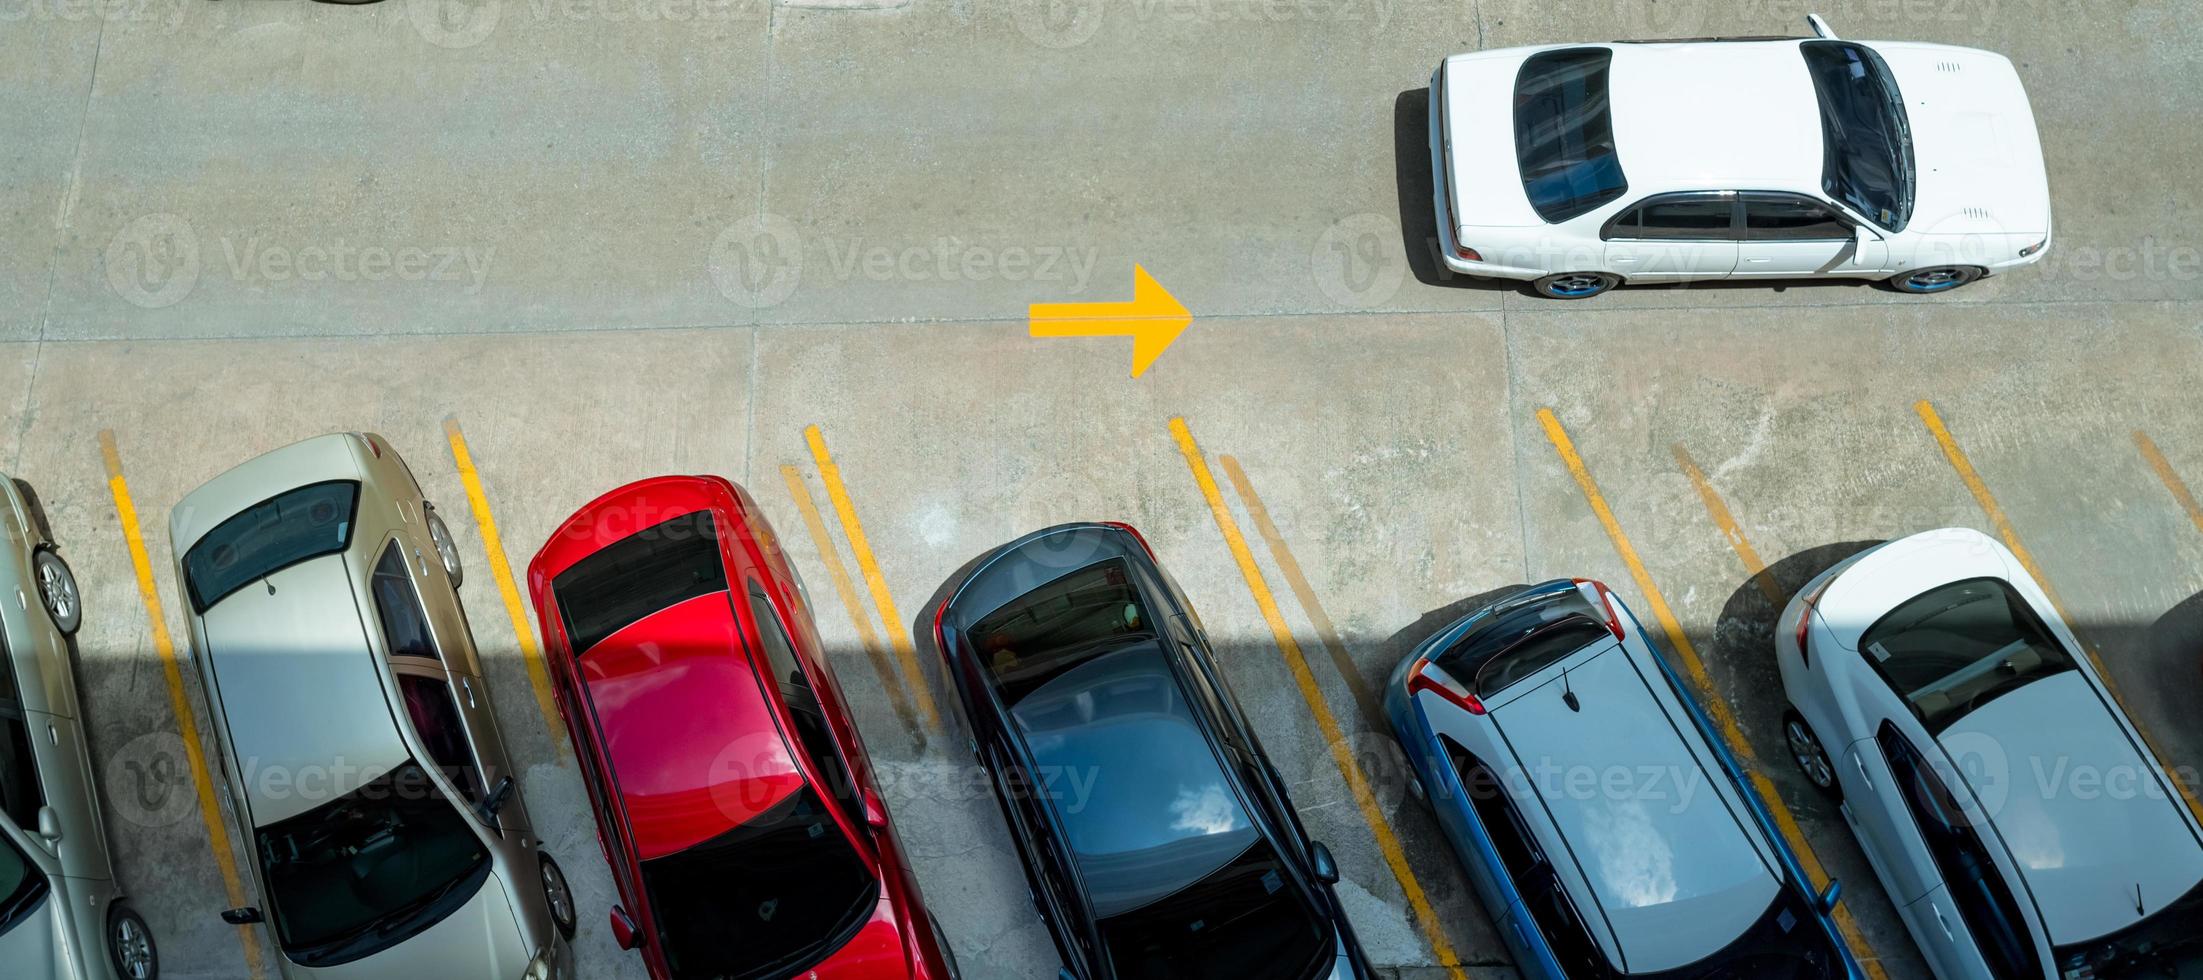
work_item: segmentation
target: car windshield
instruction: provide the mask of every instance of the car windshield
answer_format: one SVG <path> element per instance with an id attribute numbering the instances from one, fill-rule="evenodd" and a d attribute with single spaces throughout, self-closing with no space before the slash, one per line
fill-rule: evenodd
<path id="1" fill-rule="evenodd" d="M 1942 731 L 1965 714 L 2003 694 L 2037 679 L 2074 668 L 2070 654 L 2052 637 L 2028 604 L 2001 579 L 1979 578 L 1946 585 L 1909 600 L 1884 617 L 1861 636 L 1860 647 L 1877 671 L 1900 693 L 1931 734 Z"/>
<path id="2" fill-rule="evenodd" d="M 2199 883 L 2183 897 L 2140 922 L 2112 934 L 2086 942 L 2055 947 L 2052 955 L 2062 977 L 2092 977 L 2098 980 L 2141 980 L 2145 978 L 2172 978 L 2190 980 L 2203 976 L 2203 883 Z"/>
<path id="3" fill-rule="evenodd" d="M 1838 41 L 1807 41 L 1800 46 L 1816 90 L 1824 137 L 1823 190 L 1890 231 L 1902 231 L 1908 223 L 1913 206 L 1915 174 L 1913 151 L 1906 108 L 1895 80 L 1880 56 L 1865 45 Z"/>
<path id="4" fill-rule="evenodd" d="M 1233 858 L 1213 872 L 1168 895 L 1102 919 L 1098 925 L 1114 975 L 1158 978 L 1162 980 L 1207 980 L 1218 977 L 1302 978 L 1331 967 L 1329 938 L 1294 878 L 1267 839 L 1254 838 Z"/>
<path id="5" fill-rule="evenodd" d="M 30 864 L 27 855 L 21 852 L 8 837 L 0 834 L 0 934 L 4 934 L 27 917 L 32 910 L 38 908 L 51 888 L 43 874 Z"/>
<path id="6" fill-rule="evenodd" d="M 709 511 L 697 511 L 654 525 L 609 545 L 580 560 L 554 577 L 552 589 L 572 651 L 577 655 L 633 622 L 686 600 L 726 589 L 725 570 L 717 542 L 716 526 Z"/>
<path id="7" fill-rule="evenodd" d="M 1105 653 L 1154 635 L 1150 617 L 1121 558 L 1092 564 L 1023 594 L 978 622 L 967 633 L 969 644 L 1005 705 L 1014 707 L 1053 678 Z"/>
<path id="8" fill-rule="evenodd" d="M 434 924 L 470 897 L 488 872 L 488 852 L 458 806 L 445 796 L 418 763 L 411 760 L 341 797 L 258 831 L 257 846 L 278 937 L 288 958 L 307 966 L 328 966 L 357 959 L 394 944 Z"/>
<path id="9" fill-rule="evenodd" d="M 1530 203 L 1543 220 L 1553 224 L 1578 216 L 1620 197 L 1628 187 L 1614 145 L 1608 90 L 1608 69 L 1613 53 L 1605 48 L 1576 48 L 1539 53 L 1526 60 L 1516 78 L 1513 122 L 1520 175 Z"/>
<path id="10" fill-rule="evenodd" d="M 195 611 L 203 613 L 224 597 L 242 587 L 289 566 L 317 556 L 344 551 L 351 539 L 359 486 L 356 481 L 332 481 L 302 487 L 264 500 L 217 524 L 186 552 L 183 562 L 186 591 Z"/>
<path id="11" fill-rule="evenodd" d="M 1848 971 L 1827 930 L 1819 925 L 1818 916 L 1803 892 L 1786 886 L 1752 926 L 1721 950 L 1684 967 L 1652 974 L 1624 974 L 1609 972 L 1611 976 L 1643 980 L 1823 980 L 1846 977 Z"/>
<path id="12" fill-rule="evenodd" d="M 663 951 L 674 975 L 736 980 L 794 975 L 840 945 L 869 915 L 876 902 L 878 884 L 817 793 L 806 785 L 744 824 L 711 839 L 675 853 L 641 862 L 642 877 Z"/>

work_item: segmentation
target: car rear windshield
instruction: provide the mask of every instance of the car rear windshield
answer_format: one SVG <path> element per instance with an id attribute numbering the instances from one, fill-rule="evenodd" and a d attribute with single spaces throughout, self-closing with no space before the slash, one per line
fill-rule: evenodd
<path id="1" fill-rule="evenodd" d="M 1297 980 L 1331 966 L 1329 936 L 1269 841 L 1259 837 L 1221 868 L 1180 890 L 1137 908 L 1101 919 L 1099 926 L 1114 975 L 1158 978 L 1162 980 L 1200 980 L 1236 976 Z"/>
<path id="2" fill-rule="evenodd" d="M 697 511 L 654 525 L 605 547 L 573 564 L 553 579 L 553 592 L 573 654 L 579 655 L 622 628 L 656 612 L 695 597 L 725 590 L 727 585 L 714 522 L 710 511 Z"/>
<path id="3" fill-rule="evenodd" d="M 794 976 L 840 946 L 869 916 L 876 902 L 878 885 L 817 794 L 807 784 L 750 821 L 719 836 L 670 855 L 644 861 L 640 868 L 656 929 L 673 975 L 731 980 Z"/>
<path id="4" fill-rule="evenodd" d="M 1915 169 L 1908 117 L 1896 81 L 1879 55 L 1864 45 L 1839 41 L 1807 41 L 1800 46 L 1816 89 L 1824 137 L 1823 190 L 1890 231 L 1903 231 L 1913 208 Z"/>
<path id="5" fill-rule="evenodd" d="M 2006 582 L 1993 578 L 1977 578 L 1943 586 L 1904 602 L 1861 635 L 1860 648 L 1877 671 L 1897 690 L 1930 732 L 1939 732 L 1972 710 L 2031 681 L 2075 667 L 2070 654 L 2051 635 L 2029 605 Z"/>
<path id="6" fill-rule="evenodd" d="M 458 806 L 441 792 L 420 765 L 411 760 L 342 797 L 258 831 L 256 842 L 277 934 L 287 957 L 306 966 L 330 966 L 359 959 L 416 935 L 463 903 L 486 876 L 489 855 Z"/>
<path id="7" fill-rule="evenodd" d="M 1628 188 L 1614 145 L 1608 89 L 1608 68 L 1613 54 L 1606 48 L 1576 48 L 1539 53 L 1527 59 L 1518 74 L 1514 96 L 1514 123 L 1517 157 L 1524 188 L 1532 207 L 1546 222 L 1557 223 L 1583 214 L 1620 197 Z"/>
<path id="8" fill-rule="evenodd" d="M 1156 635 L 1154 627 L 1122 558 L 1099 562 L 1035 588 L 988 615 L 967 631 L 967 642 L 992 681 L 1005 706 L 1012 707 L 1052 679 L 1101 654 Z"/>
<path id="9" fill-rule="evenodd" d="M 2061 977 L 2092 977 L 2098 980 L 2141 980 L 2145 978 L 2190 978 L 2203 976 L 2203 883 L 2199 883 L 2181 898 L 2142 921 L 2117 932 L 2090 941 L 2055 947 L 2052 957 Z"/>
<path id="10" fill-rule="evenodd" d="M 359 484 L 355 481 L 332 481 L 300 487 L 260 502 L 216 525 L 186 552 L 183 563 L 186 590 L 196 612 L 203 613 L 232 592 L 284 568 L 315 557 L 346 550 L 354 527 Z"/>

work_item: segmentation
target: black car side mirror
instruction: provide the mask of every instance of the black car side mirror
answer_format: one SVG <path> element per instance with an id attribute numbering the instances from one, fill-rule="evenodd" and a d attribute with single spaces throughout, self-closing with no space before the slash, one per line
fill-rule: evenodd
<path id="1" fill-rule="evenodd" d="M 500 778 L 489 794 L 480 805 L 478 813 L 484 823 L 494 823 L 498 813 L 509 800 L 515 786 L 513 778 L 508 775 Z"/>
<path id="2" fill-rule="evenodd" d="M 263 921 L 262 912 L 256 907 L 241 907 L 225 910 L 220 913 L 222 920 L 228 924 L 241 926 L 259 923 Z"/>
<path id="3" fill-rule="evenodd" d="M 1312 872 L 1317 879 L 1325 884 L 1336 884 L 1340 879 L 1340 874 L 1334 858 L 1327 846 L 1320 842 L 1311 842 L 1309 846 L 1309 854 Z"/>

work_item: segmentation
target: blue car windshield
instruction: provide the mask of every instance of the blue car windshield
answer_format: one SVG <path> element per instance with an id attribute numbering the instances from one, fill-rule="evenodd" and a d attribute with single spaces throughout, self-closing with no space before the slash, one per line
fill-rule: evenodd
<path id="1" fill-rule="evenodd" d="M 1517 77 L 1513 103 L 1516 153 L 1525 192 L 1535 211 L 1548 223 L 1559 223 L 1586 213 L 1620 197 L 1628 188 L 1614 145 L 1607 77 L 1612 52 L 1603 48 L 1578 48 L 1539 53 L 1526 60 Z"/>
<path id="2" fill-rule="evenodd" d="M 359 486 L 356 481 L 331 481 L 301 487 L 261 501 L 217 524 L 186 552 L 183 561 L 186 592 L 196 612 L 203 613 L 232 592 L 294 564 L 326 554 L 341 552 L 350 545 Z"/>

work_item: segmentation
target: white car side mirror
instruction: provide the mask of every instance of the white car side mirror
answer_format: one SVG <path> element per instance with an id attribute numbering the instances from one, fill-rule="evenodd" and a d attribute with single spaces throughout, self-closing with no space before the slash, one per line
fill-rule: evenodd
<path id="1" fill-rule="evenodd" d="M 1821 39 L 1832 40 L 1838 40 L 1837 36 L 1822 17 L 1817 14 L 1807 14 L 1807 21 L 1815 36 Z"/>
<path id="2" fill-rule="evenodd" d="M 1864 224 L 1857 224 L 1853 226 L 1854 234 L 1855 248 L 1862 250 L 1870 242 L 1879 240 L 1880 236 Z"/>
<path id="3" fill-rule="evenodd" d="M 49 844 L 58 844 L 64 835 L 57 812 L 50 806 L 41 806 L 37 812 L 37 831 L 39 836 Z"/>

